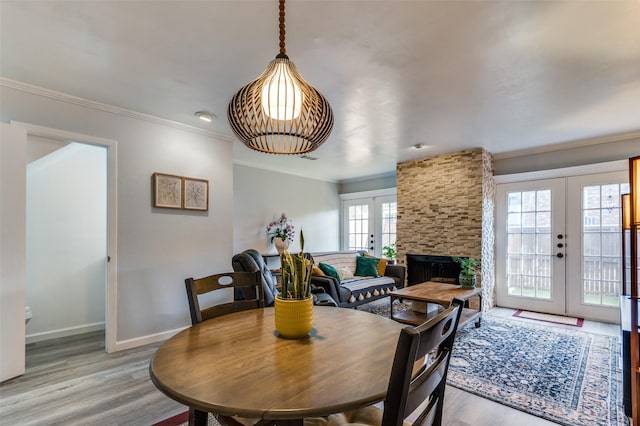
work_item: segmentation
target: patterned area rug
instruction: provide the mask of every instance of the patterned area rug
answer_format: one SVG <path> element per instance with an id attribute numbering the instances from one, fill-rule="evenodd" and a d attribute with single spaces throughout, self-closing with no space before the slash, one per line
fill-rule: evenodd
<path id="1" fill-rule="evenodd" d="M 551 421 L 564 425 L 574 426 L 595 425 L 629 425 L 621 404 L 622 398 L 621 372 L 618 367 L 619 339 L 615 337 L 528 323 L 484 315 L 482 325 L 478 330 L 470 324 L 458 330 L 448 376 L 448 383 L 463 390 Z"/>
<path id="2" fill-rule="evenodd" d="M 385 297 L 374 301 L 360 305 L 356 307 L 356 309 L 388 317 L 390 316 L 390 297 Z M 404 303 L 396 299 L 394 302 L 394 312 L 399 312 L 411 309 L 411 305 L 409 301 Z"/>

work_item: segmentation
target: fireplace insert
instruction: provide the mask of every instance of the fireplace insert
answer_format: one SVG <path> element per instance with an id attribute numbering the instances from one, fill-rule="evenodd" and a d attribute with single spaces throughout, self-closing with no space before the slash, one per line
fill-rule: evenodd
<path id="1" fill-rule="evenodd" d="M 461 269 L 460 264 L 454 260 L 451 256 L 411 254 L 407 254 L 407 283 L 409 286 L 423 282 L 430 281 L 444 282 L 446 283 L 459 284 L 459 276 Z"/>

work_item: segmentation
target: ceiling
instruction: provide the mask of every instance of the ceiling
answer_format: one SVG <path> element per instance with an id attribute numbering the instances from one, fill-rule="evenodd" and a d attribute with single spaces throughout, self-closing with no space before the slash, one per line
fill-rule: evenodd
<path id="1" fill-rule="evenodd" d="M 513 1 L 318 1 L 290 0 L 286 6 L 287 53 L 307 82 L 324 94 L 334 110 L 335 124 L 330 138 L 312 155 L 315 159 L 259 154 L 234 141 L 234 162 L 333 182 L 394 172 L 397 162 L 480 146 L 497 154 L 640 131 L 640 1 Z M 0 0 L 0 73 L 2 77 L 193 126 L 235 140 L 226 119 L 226 108 L 233 93 L 258 76 L 278 52 L 278 1 L 12 1 Z M 193 116 L 199 110 L 209 110 L 218 116 L 210 125 Z"/>

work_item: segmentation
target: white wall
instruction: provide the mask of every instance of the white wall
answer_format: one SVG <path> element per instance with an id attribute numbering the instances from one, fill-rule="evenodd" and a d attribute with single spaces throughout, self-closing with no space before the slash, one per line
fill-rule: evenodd
<path id="1" fill-rule="evenodd" d="M 25 294 L 24 290 L 25 274 L 24 252 L 25 248 L 25 209 L 26 175 L 22 172 L 26 166 L 26 134 L 24 130 L 1 123 L 0 150 L 0 382 L 24 373 L 25 369 L 25 349 L 24 345 L 25 333 Z"/>
<path id="2" fill-rule="evenodd" d="M 371 176 L 364 178 L 359 178 L 342 181 L 339 186 L 339 193 L 342 194 L 354 193 L 378 190 L 396 188 L 396 172 L 375 176 Z"/>
<path id="3" fill-rule="evenodd" d="M 234 165 L 234 253 L 253 248 L 264 254 L 276 254 L 275 248 L 268 240 L 265 230 L 268 223 L 279 218 L 280 214 L 284 212 L 292 220 L 297 232 L 294 240 L 289 249 L 294 252 L 299 250 L 299 230 L 303 228 L 305 239 L 305 251 L 316 252 L 339 250 L 340 208 L 340 201 L 338 193 L 338 184 L 238 165 Z"/>
<path id="4" fill-rule="evenodd" d="M 121 347 L 132 346 L 165 337 L 164 333 L 190 324 L 183 279 L 192 276 L 201 276 L 230 270 L 233 251 L 233 182 L 232 145 L 228 140 L 186 130 L 182 127 L 159 124 L 153 120 L 104 111 L 81 102 L 59 100 L 59 96 L 51 96 L 43 91 L 14 88 L 3 86 L 0 101 L 0 121 L 7 122 L 13 120 L 117 141 L 118 194 L 117 253 L 109 253 L 112 257 L 117 255 L 117 313 L 116 340 Z M 152 177 L 154 171 L 208 179 L 210 186 L 210 207 L 208 212 L 179 211 L 152 208 Z"/>
<path id="5" fill-rule="evenodd" d="M 624 160 L 640 154 L 640 136 L 632 136 L 620 140 L 576 146 L 568 144 L 550 147 L 548 151 L 515 153 L 498 155 L 495 156 L 495 175 L 504 175 L 545 170 L 560 169 L 571 167 L 609 162 L 619 160 Z"/>
<path id="6" fill-rule="evenodd" d="M 107 239 L 107 148 L 83 144 L 71 143 L 27 164 L 26 302 L 33 312 L 33 318 L 27 325 L 27 342 L 68 335 L 104 328 L 105 314 Z M 43 143 L 43 138 L 27 137 L 28 151 L 47 152 L 39 148 L 42 143 L 46 147 L 56 146 L 53 142 Z"/>

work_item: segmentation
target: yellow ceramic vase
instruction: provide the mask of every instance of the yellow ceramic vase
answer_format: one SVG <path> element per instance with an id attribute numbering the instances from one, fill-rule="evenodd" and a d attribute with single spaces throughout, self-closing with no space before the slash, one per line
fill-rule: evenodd
<path id="1" fill-rule="evenodd" d="M 307 336 L 312 327 L 313 313 L 313 297 L 309 297 L 301 300 L 295 299 L 282 299 L 276 296 L 275 301 L 275 326 L 278 333 L 285 338 L 299 338 Z"/>

